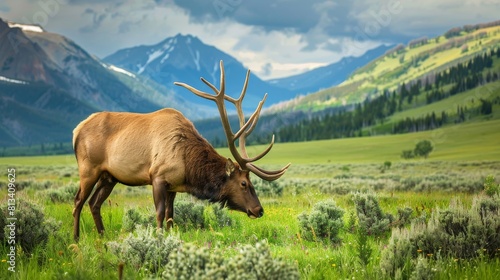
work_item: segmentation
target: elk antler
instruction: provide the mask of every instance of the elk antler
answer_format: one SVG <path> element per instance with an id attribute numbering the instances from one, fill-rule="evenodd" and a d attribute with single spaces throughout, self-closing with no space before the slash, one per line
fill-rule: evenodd
<path id="1" fill-rule="evenodd" d="M 267 93 L 259 103 L 257 108 L 246 122 L 242 108 L 242 101 L 245 95 L 248 84 L 250 74 L 250 70 L 247 71 L 245 82 L 239 98 L 235 99 L 229 96 L 225 95 L 225 75 L 223 62 L 221 59 L 220 64 L 220 90 L 203 78 L 200 79 L 215 92 L 215 95 L 208 94 L 192 87 L 184 83 L 175 82 L 174 84 L 184 87 L 200 97 L 214 101 L 217 105 L 228 143 L 229 149 L 241 168 L 248 170 L 252 172 L 259 177 L 265 180 L 270 181 L 276 180 L 282 176 L 290 165 L 290 163 L 281 169 L 273 171 L 268 171 L 258 167 L 252 163 L 264 157 L 271 149 L 274 143 L 274 134 L 270 144 L 262 153 L 250 159 L 246 150 L 246 137 L 252 132 L 256 125 L 263 105 L 267 97 Z M 235 133 L 233 133 L 229 122 L 224 99 L 234 104 L 237 110 L 240 125 L 240 129 Z M 236 141 L 239 139 L 240 154 L 236 147 Z"/>

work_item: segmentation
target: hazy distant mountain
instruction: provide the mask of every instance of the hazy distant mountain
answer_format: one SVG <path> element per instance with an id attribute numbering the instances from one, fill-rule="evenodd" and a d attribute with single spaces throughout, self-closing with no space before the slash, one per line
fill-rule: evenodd
<path id="1" fill-rule="evenodd" d="M 72 130 L 77 123 L 93 112 L 105 110 L 146 112 L 156 110 L 165 106 L 176 107 L 188 113 L 192 111 L 166 89 L 160 89 L 152 83 L 145 83 L 142 78 L 117 67 L 104 64 L 70 40 L 58 34 L 50 33 L 35 25 L 23 25 L 0 20 L 0 145 L 5 146 L 26 145 L 47 142 L 71 141 Z"/>
<path id="2" fill-rule="evenodd" d="M 295 93 L 306 94 L 316 92 L 323 89 L 338 85 L 345 80 L 357 69 L 365 65 L 369 62 L 384 54 L 388 50 L 393 46 L 382 45 L 370 50 L 361 56 L 357 57 L 346 57 L 335 63 L 330 64 L 326 66 L 320 67 L 304 73 L 284 78 L 269 80 L 270 83 L 278 87 L 286 89 Z"/>
<path id="3" fill-rule="evenodd" d="M 108 63 L 112 64 L 136 74 L 150 78 L 160 84 L 170 88 L 196 106 L 203 104 L 215 111 L 215 105 L 204 101 L 185 89 L 172 85 L 177 81 L 187 83 L 207 92 L 212 93 L 210 89 L 199 80 L 203 77 L 219 88 L 219 61 L 224 60 L 226 76 L 226 93 L 235 97 L 241 92 L 247 69 L 234 58 L 212 46 L 206 45 L 196 37 L 189 35 L 178 35 L 168 38 L 157 44 L 149 46 L 144 45 L 120 50 L 102 60 Z M 267 91 L 268 95 L 266 106 L 285 100 L 289 100 L 295 96 L 286 89 L 276 87 L 260 79 L 252 73 L 250 79 L 244 106 L 251 111 Z"/>

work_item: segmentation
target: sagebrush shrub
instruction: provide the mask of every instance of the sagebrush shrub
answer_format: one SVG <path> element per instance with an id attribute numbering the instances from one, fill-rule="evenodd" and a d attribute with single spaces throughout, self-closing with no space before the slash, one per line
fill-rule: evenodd
<path id="1" fill-rule="evenodd" d="M 356 247 L 357 255 L 362 264 L 366 266 L 370 261 L 370 260 L 373 250 L 370 245 L 368 241 L 368 235 L 364 232 L 362 228 L 358 228 L 358 231 L 356 235 Z"/>
<path id="2" fill-rule="evenodd" d="M 231 218 L 228 214 L 227 209 L 223 208 L 216 204 L 205 206 L 203 203 L 199 202 L 198 203 L 185 201 L 180 201 L 174 205 L 174 223 L 181 228 L 185 229 L 194 228 L 209 228 L 210 226 L 213 228 L 218 228 L 226 226 L 231 226 L 233 222 Z"/>
<path id="3" fill-rule="evenodd" d="M 26 180 L 16 181 L 16 190 L 19 191 L 26 189 L 35 190 L 44 190 L 49 189 L 53 184 L 54 186 L 54 182 L 46 180 L 47 181 L 39 181 L 32 179 L 28 179 L 30 180 Z"/>
<path id="4" fill-rule="evenodd" d="M 113 241 L 107 243 L 107 248 L 121 260 L 126 264 L 138 269 L 144 269 L 152 273 L 158 272 L 160 268 L 164 267 L 168 262 L 170 253 L 181 245 L 181 240 L 176 236 L 157 230 L 154 226 L 146 227 L 138 226 L 134 234 L 132 233 L 121 242 Z"/>
<path id="5" fill-rule="evenodd" d="M 458 259 L 469 259 L 481 256 L 493 257 L 498 255 L 498 248 L 500 248 L 500 196 L 492 198 L 485 196 L 478 196 L 473 199 L 472 205 L 469 209 L 457 200 L 452 201 L 447 209 L 438 209 L 432 212 L 428 222 L 424 222 L 420 219 L 412 221 L 410 228 L 393 229 L 387 248 L 383 250 L 380 263 L 383 271 L 390 277 L 401 275 L 408 277 L 412 274 L 416 264 L 416 260 L 418 256 L 433 258 L 437 256 Z"/>
<path id="6" fill-rule="evenodd" d="M 174 204 L 174 221 L 176 225 L 183 229 L 196 228 L 204 228 L 204 217 L 203 213 L 205 208 L 203 204 L 180 200 Z"/>
<path id="7" fill-rule="evenodd" d="M 333 182 L 329 184 L 322 184 L 320 187 L 320 191 L 323 193 L 330 194 L 345 195 L 349 193 L 351 189 L 352 186 L 350 182 L 342 181 L 338 181 L 340 182 Z"/>
<path id="8" fill-rule="evenodd" d="M 353 200 L 355 205 L 359 223 L 359 227 L 365 232 L 370 235 L 380 235 L 386 232 L 390 229 L 390 225 L 394 219 L 392 215 L 383 212 L 380 206 L 377 198 L 374 193 L 358 193 L 353 194 Z"/>
<path id="9" fill-rule="evenodd" d="M 394 224 L 400 227 L 403 227 L 411 223 L 411 217 L 414 209 L 407 207 L 403 208 L 398 208 L 397 211 L 397 216 L 395 222 L 394 220 Z"/>
<path id="10" fill-rule="evenodd" d="M 204 208 L 203 215 L 204 219 L 203 228 L 219 229 L 223 227 L 233 225 L 233 220 L 228 214 L 227 209 L 222 208 L 218 205 L 209 205 Z"/>
<path id="11" fill-rule="evenodd" d="M 13 217 L 9 213 L 8 206 L 6 202 L 1 206 L 0 213 L 0 225 L 2 233 L 0 235 L 3 243 L 7 244 L 6 236 L 9 236 L 10 232 L 10 228 L 6 227 L 7 223 L 7 218 L 15 218 L 15 239 L 17 244 L 26 252 L 31 252 L 38 246 L 45 246 L 50 236 L 54 236 L 60 228 L 61 223 L 51 218 L 46 218 L 42 210 L 42 206 L 39 205 L 24 199 L 17 199 Z"/>
<path id="12" fill-rule="evenodd" d="M 206 247 L 198 247 L 192 244 L 188 243 L 180 247 L 172 253 L 169 261 L 162 275 L 162 279 L 268 279 L 299 279 L 299 273 L 297 267 L 286 262 L 280 259 L 274 259 L 271 255 L 267 242 L 262 241 L 255 243 L 255 246 L 245 245 L 238 248 L 238 254 L 229 258 L 224 258 L 223 249 L 215 247 L 212 252 Z"/>
<path id="13" fill-rule="evenodd" d="M 484 190 L 487 195 L 490 196 L 490 197 L 500 193 L 500 184 L 496 184 L 495 181 L 494 177 L 491 175 L 490 175 L 486 177 L 484 183 Z"/>
<path id="14" fill-rule="evenodd" d="M 435 278 L 435 272 L 430 265 L 427 259 L 423 257 L 419 257 L 414 271 L 413 271 L 411 275 L 410 280 L 431 280 Z"/>
<path id="15" fill-rule="evenodd" d="M 316 241 L 317 238 L 327 239 L 333 242 L 340 242 L 338 235 L 343 226 L 343 222 L 342 218 L 344 213 L 344 210 L 336 205 L 335 201 L 331 200 L 326 201 L 320 201 L 314 205 L 312 211 L 308 214 L 304 212 L 298 216 L 298 219 L 302 236 L 306 239 Z"/>
<path id="16" fill-rule="evenodd" d="M 283 195 L 283 189 L 284 189 L 283 185 L 278 182 L 274 181 L 267 181 L 260 179 L 255 179 L 253 183 L 255 189 L 258 195 L 264 197 L 278 197 Z"/>
<path id="17" fill-rule="evenodd" d="M 72 202 L 74 199 L 77 192 L 79 188 L 78 184 L 74 183 L 70 183 L 66 185 L 58 188 L 51 188 L 44 191 L 44 195 L 50 200 L 55 203 L 59 202 L 60 203 Z"/>
<path id="18" fill-rule="evenodd" d="M 138 210 L 135 208 L 130 208 L 125 211 L 125 212 L 123 216 L 122 223 L 122 229 L 127 232 L 131 232 L 135 230 L 138 226 L 142 226 L 145 227 L 149 225 L 153 225 L 153 221 L 155 221 L 154 215 L 152 214 L 149 216 L 143 214 Z"/>
<path id="19" fill-rule="evenodd" d="M 180 200 L 174 204 L 174 222 L 176 226 L 183 230 L 193 229 L 203 229 L 208 228 L 217 229 L 226 226 L 230 226 L 234 224 L 233 220 L 229 215 L 227 209 L 222 208 L 218 205 L 206 205 L 201 202 L 193 202 Z M 123 217 L 122 229 L 131 233 L 138 225 L 146 226 L 156 224 L 156 214 L 152 212 L 148 215 L 146 215 L 134 208 L 127 209 Z"/>
<path id="20" fill-rule="evenodd" d="M 418 223 L 412 223 L 410 230 L 403 228 L 393 228 L 389 243 L 383 251 L 380 262 L 380 266 L 383 272 L 390 278 L 401 279 L 403 274 L 407 276 L 403 278 L 408 278 L 413 269 L 411 265 L 414 257 L 418 254 L 416 246 L 413 242 L 410 233 L 416 231 L 422 231 L 425 225 Z"/>

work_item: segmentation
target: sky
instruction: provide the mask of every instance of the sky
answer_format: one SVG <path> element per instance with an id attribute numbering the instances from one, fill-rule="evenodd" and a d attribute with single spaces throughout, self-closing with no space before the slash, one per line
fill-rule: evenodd
<path id="1" fill-rule="evenodd" d="M 193 35 L 233 56 L 263 79 L 277 78 L 296 74 L 335 62 L 346 56 L 358 56 L 370 49 L 383 44 L 406 43 L 410 40 L 426 36 L 430 38 L 443 33 L 453 27 L 499 20 L 500 0 L 308 0 L 98 0 L 0 0 L 0 18 L 21 23 L 39 24 L 47 31 L 58 33 L 70 38 L 90 53 L 102 58 L 120 49 L 141 45 L 152 45 L 179 33 Z"/>

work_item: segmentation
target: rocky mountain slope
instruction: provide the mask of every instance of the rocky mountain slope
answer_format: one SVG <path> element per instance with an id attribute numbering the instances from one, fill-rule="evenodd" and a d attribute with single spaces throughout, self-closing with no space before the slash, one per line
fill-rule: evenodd
<path id="1" fill-rule="evenodd" d="M 66 142 L 71 140 L 72 130 L 77 123 L 93 112 L 106 110 L 121 111 L 150 112 L 165 107 L 175 107 L 189 115 L 193 115 L 192 111 L 181 98 L 177 98 L 173 93 L 164 88 L 120 68 L 106 64 L 88 53 L 72 41 L 63 36 L 45 31 L 39 26 L 12 23 L 0 20 L 0 146 L 28 145 L 46 142 Z"/>

